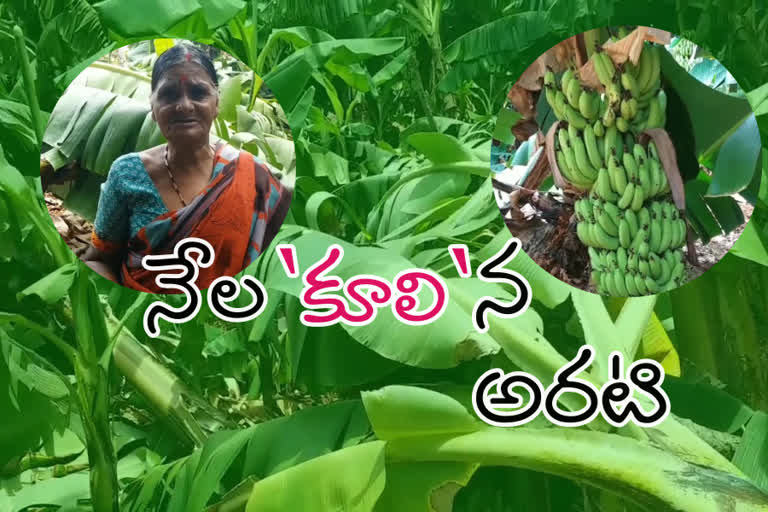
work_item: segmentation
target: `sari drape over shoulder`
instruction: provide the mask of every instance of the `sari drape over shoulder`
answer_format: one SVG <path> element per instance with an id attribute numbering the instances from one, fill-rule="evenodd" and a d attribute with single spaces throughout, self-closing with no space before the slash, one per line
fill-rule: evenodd
<path id="1" fill-rule="evenodd" d="M 292 193 L 274 177 L 267 166 L 257 161 L 252 154 L 225 145 L 218 148 L 214 160 L 214 177 L 204 190 L 187 206 L 158 216 L 139 230 L 129 241 L 126 248 L 120 276 L 124 285 L 142 291 L 157 293 L 170 293 L 167 289 L 159 288 L 155 282 L 156 273 L 143 269 L 141 262 L 144 255 L 171 254 L 176 244 L 184 238 L 195 237 L 206 240 L 213 247 L 215 256 L 213 264 L 206 268 L 200 268 L 196 283 L 199 289 L 205 289 L 217 278 L 224 275 L 233 276 L 240 272 L 256 258 L 275 236 L 287 214 Z M 98 247 L 98 236 L 94 233 L 94 245 Z"/>

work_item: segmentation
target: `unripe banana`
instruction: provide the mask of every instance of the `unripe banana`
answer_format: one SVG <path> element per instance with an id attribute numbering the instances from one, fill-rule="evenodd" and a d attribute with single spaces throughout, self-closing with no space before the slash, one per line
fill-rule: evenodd
<path id="1" fill-rule="evenodd" d="M 599 225 L 604 229 L 606 233 L 612 237 L 618 237 L 618 228 L 611 218 L 604 209 L 599 209 L 599 211 L 595 213 L 595 217 Z"/>
<path id="2" fill-rule="evenodd" d="M 603 125 L 607 127 L 611 127 L 615 125 L 616 116 L 612 107 L 608 107 L 601 118 Z"/>
<path id="3" fill-rule="evenodd" d="M 624 276 L 627 275 L 618 270 L 617 270 L 612 273 L 612 275 L 615 289 L 619 296 L 624 297 L 630 296 L 626 286 Z"/>
<path id="4" fill-rule="evenodd" d="M 621 83 L 622 87 L 630 93 L 632 97 L 636 97 L 640 95 L 640 93 L 637 82 L 632 74 L 626 71 L 621 75 Z"/>
<path id="5" fill-rule="evenodd" d="M 597 140 L 592 126 L 588 125 L 584 130 L 583 135 L 584 143 L 590 163 L 596 169 L 603 167 L 603 160 L 600 154 L 597 144 Z"/>
<path id="6" fill-rule="evenodd" d="M 649 254 L 650 250 L 648 242 L 642 241 L 639 246 L 638 253 L 638 254 L 640 258 L 647 258 Z"/>
<path id="7" fill-rule="evenodd" d="M 625 217 L 620 220 L 618 228 L 619 239 L 620 243 L 623 248 L 629 248 L 631 243 L 631 238 L 630 234 L 629 225 Z"/>
<path id="8" fill-rule="evenodd" d="M 649 260 L 650 276 L 655 280 L 659 278 L 661 271 L 661 259 L 654 253 L 649 254 Z"/>
<path id="9" fill-rule="evenodd" d="M 638 178 L 640 185 L 643 191 L 645 197 L 650 197 L 651 188 L 652 184 L 650 176 L 649 167 L 647 160 L 643 160 L 642 162 L 638 162 L 638 169 L 639 173 Z"/>
<path id="10" fill-rule="evenodd" d="M 617 117 L 615 121 L 616 126 L 619 131 L 623 133 L 625 133 L 629 131 L 630 127 L 629 122 L 623 117 Z"/>
<path id="11" fill-rule="evenodd" d="M 597 116 L 599 109 L 599 98 L 591 91 L 583 90 L 579 97 L 578 110 L 587 120 L 593 121 Z"/>
<path id="12" fill-rule="evenodd" d="M 619 198 L 618 194 L 611 188 L 608 172 L 605 168 L 600 168 L 597 180 L 595 184 L 595 189 L 600 197 L 605 200 L 611 202 L 616 202 Z"/>
<path id="13" fill-rule="evenodd" d="M 659 162 L 651 158 L 647 159 L 647 164 L 650 170 L 650 178 L 651 182 L 650 189 L 650 196 L 654 197 L 660 193 L 662 189 L 663 185 L 662 177 L 663 171 L 661 170 Z"/>
<path id="14" fill-rule="evenodd" d="M 627 177 L 629 181 L 636 182 L 639 180 L 639 172 L 637 163 L 633 155 L 629 152 L 623 152 L 622 157 L 622 162 L 625 169 L 627 173 Z"/>
<path id="15" fill-rule="evenodd" d="M 556 85 L 556 81 L 554 72 L 550 69 L 547 69 L 543 77 L 543 84 L 546 86 L 554 86 Z"/>
<path id="16" fill-rule="evenodd" d="M 648 145 L 648 152 L 650 156 L 653 160 L 660 161 L 660 159 L 657 148 L 654 142 L 651 140 Z"/>
<path id="17" fill-rule="evenodd" d="M 614 271 L 618 266 L 617 256 L 615 251 L 603 251 L 605 255 L 606 264 L 606 268 L 610 271 Z"/>
<path id="18" fill-rule="evenodd" d="M 588 229 L 589 224 L 586 222 L 579 222 L 577 225 L 577 235 L 580 240 L 583 244 L 588 246 L 593 245 Z"/>
<path id="19" fill-rule="evenodd" d="M 661 248 L 661 244 L 662 232 L 663 228 L 660 219 L 656 218 L 652 218 L 650 226 L 650 238 L 649 243 L 651 251 L 656 252 L 660 252 Z"/>
<path id="20" fill-rule="evenodd" d="M 645 282 L 647 291 L 651 294 L 655 294 L 659 293 L 660 289 L 657 283 L 652 277 L 648 276 L 645 277 Z"/>
<path id="21" fill-rule="evenodd" d="M 597 52 L 592 55 L 591 59 L 598 79 L 604 86 L 611 81 L 612 77 L 601 55 L 601 52 Z"/>
<path id="22" fill-rule="evenodd" d="M 601 271 L 593 270 L 591 273 L 591 281 L 596 288 L 599 288 L 602 278 L 602 273 Z"/>
<path id="23" fill-rule="evenodd" d="M 650 275 L 650 268 L 649 261 L 646 259 L 639 259 L 638 266 L 638 271 L 641 275 L 645 277 Z"/>
<path id="24" fill-rule="evenodd" d="M 588 180 L 593 181 L 597 179 L 598 175 L 598 170 L 592 166 L 589 160 L 584 143 L 580 136 L 578 134 L 574 137 L 570 137 L 570 124 L 569 127 L 569 137 L 575 160 L 579 170 Z"/>
<path id="25" fill-rule="evenodd" d="M 629 273 L 625 275 L 625 280 L 626 288 L 628 292 L 629 296 L 635 296 L 640 295 L 636 285 L 634 278 L 634 274 L 629 274 Z"/>
<path id="26" fill-rule="evenodd" d="M 602 227 L 599 223 L 594 223 L 596 224 L 591 225 L 594 238 L 598 245 L 600 247 L 614 251 L 618 248 L 619 244 L 618 238 L 609 235 Z"/>
<path id="27" fill-rule="evenodd" d="M 603 209 L 610 218 L 611 221 L 618 227 L 619 222 L 621 217 L 622 217 L 621 212 L 615 204 L 611 202 L 607 202 L 603 204 Z"/>
<path id="28" fill-rule="evenodd" d="M 620 104 L 621 100 L 621 89 L 618 83 L 614 82 L 610 82 L 606 87 L 606 91 L 605 93 L 608 100 L 609 106 L 613 108 L 618 108 Z"/>
<path id="29" fill-rule="evenodd" d="M 669 282 L 671 275 L 673 267 L 666 259 L 660 259 L 660 271 L 659 276 L 657 280 L 658 285 L 662 288 Z"/>
<path id="30" fill-rule="evenodd" d="M 649 106 L 649 110 L 648 119 L 646 125 L 646 129 L 657 128 L 663 128 L 665 123 L 665 118 L 660 101 L 658 96 L 656 96 L 651 99 Z"/>
<path id="31" fill-rule="evenodd" d="M 639 259 L 636 251 L 633 250 L 629 251 L 628 262 L 627 266 L 628 272 L 636 272 L 639 268 Z"/>
<path id="32" fill-rule="evenodd" d="M 618 269 L 624 272 L 627 270 L 628 256 L 627 251 L 623 245 L 617 249 L 616 253 L 616 257 Z"/>
<path id="33" fill-rule="evenodd" d="M 592 268 L 598 270 L 602 271 L 606 269 L 603 261 L 598 251 L 591 246 L 587 248 L 588 252 L 592 266 Z"/>
<path id="34" fill-rule="evenodd" d="M 597 137 L 603 137 L 605 133 L 605 128 L 601 121 L 597 120 L 594 124 L 593 127 L 594 135 Z"/>
<path id="35" fill-rule="evenodd" d="M 544 89 L 547 101 L 555 115 L 559 119 L 564 119 L 564 113 L 557 108 L 556 95 L 556 91 L 553 87 L 545 85 Z"/>
<path id="36" fill-rule="evenodd" d="M 569 104 L 575 109 L 579 110 L 579 98 L 583 91 L 582 90 L 580 82 L 578 78 L 574 77 L 568 84 L 567 89 L 563 89 Z"/>
<path id="37" fill-rule="evenodd" d="M 648 294 L 648 290 L 646 286 L 645 280 L 645 276 L 638 272 L 638 273 L 634 274 L 634 278 L 636 287 L 639 295 L 644 295 Z"/>
<path id="38" fill-rule="evenodd" d="M 641 186 L 636 185 L 635 187 L 633 199 L 630 206 L 633 211 L 637 212 L 642 208 L 643 202 L 645 197 L 643 189 Z"/>
<path id="39" fill-rule="evenodd" d="M 556 114 L 560 120 L 566 120 L 566 115 L 565 108 L 567 101 L 564 94 L 561 90 L 555 91 L 555 96 L 554 109 Z"/>
<path id="40" fill-rule="evenodd" d="M 647 241 L 647 229 L 641 227 L 638 231 L 634 238 L 633 238 L 631 243 L 630 248 L 636 251 L 639 251 L 640 245 Z"/>
<path id="41" fill-rule="evenodd" d="M 623 167 L 620 166 L 614 155 L 611 155 L 608 159 L 608 174 L 613 190 L 620 195 L 623 195 L 628 182 L 626 174 Z"/>
<path id="42" fill-rule="evenodd" d="M 626 119 L 631 120 L 633 116 L 632 116 L 629 104 L 628 98 L 623 98 L 620 104 L 620 108 L 621 116 Z"/>
<path id="43" fill-rule="evenodd" d="M 603 141 L 604 145 L 604 150 L 606 161 L 611 155 L 618 159 L 621 158 L 621 153 L 619 150 L 619 143 L 620 139 L 618 131 L 615 126 L 608 126 L 606 129 Z"/>
<path id="44" fill-rule="evenodd" d="M 602 280 L 601 293 L 606 294 L 613 296 L 619 296 L 619 293 L 615 286 L 613 277 L 613 273 L 603 273 Z"/>
<path id="45" fill-rule="evenodd" d="M 637 77 L 636 82 L 640 93 L 642 93 L 651 81 L 652 67 L 652 63 L 651 51 L 649 46 L 645 46 L 641 52 L 637 67 Z"/>
<path id="46" fill-rule="evenodd" d="M 559 140 L 560 146 L 561 148 L 570 147 L 570 142 L 567 131 L 565 128 L 560 128 L 557 132 L 558 142 Z"/>
<path id="47" fill-rule="evenodd" d="M 624 192 L 619 200 L 617 204 L 620 209 L 628 209 L 633 200 L 635 195 L 635 187 L 634 183 L 630 182 L 625 188 Z"/>
<path id="48" fill-rule="evenodd" d="M 630 230 L 631 239 L 635 238 L 640 228 L 639 220 L 635 212 L 629 209 L 624 211 L 624 216 L 628 223 Z"/>
<path id="49" fill-rule="evenodd" d="M 576 77 L 572 68 L 567 68 L 563 73 L 561 77 L 560 83 L 560 87 L 564 94 L 568 90 L 570 82 Z"/>
<path id="50" fill-rule="evenodd" d="M 565 104 L 564 111 L 566 119 L 569 123 L 574 125 L 578 129 L 583 130 L 587 125 L 587 120 L 574 108 L 570 104 Z"/>
<path id="51" fill-rule="evenodd" d="M 651 223 L 651 217 L 650 212 L 647 207 L 642 207 L 637 214 L 639 226 L 645 227 L 649 227 Z"/>

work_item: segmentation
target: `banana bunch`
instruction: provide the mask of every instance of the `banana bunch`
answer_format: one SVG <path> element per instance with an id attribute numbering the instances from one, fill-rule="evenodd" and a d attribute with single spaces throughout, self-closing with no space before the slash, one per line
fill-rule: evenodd
<path id="1" fill-rule="evenodd" d="M 636 135 L 650 128 L 663 128 L 666 121 L 666 96 L 661 88 L 659 47 L 647 43 L 636 66 L 629 61 L 617 67 L 609 55 L 599 48 L 591 56 L 597 76 L 604 89 L 602 94 L 583 86 L 574 70 L 567 69 L 558 80 L 550 69 L 544 75 L 544 90 L 548 102 L 561 122 L 555 138 L 555 158 L 562 175 L 573 187 L 589 193 L 575 203 L 578 237 L 588 248 L 592 270 L 592 280 L 600 293 L 621 296 L 654 294 L 679 285 L 685 278 L 682 248 L 688 227 L 670 198 L 670 187 L 655 144 L 651 140 L 646 147 L 637 141 Z"/>
<path id="2" fill-rule="evenodd" d="M 605 152 L 610 154 L 608 168 L 601 168 L 588 196 L 575 202 L 578 238 L 588 247 L 592 269 L 592 280 L 600 293 L 623 296 L 654 294 L 680 285 L 685 278 L 682 247 L 685 243 L 687 228 L 685 221 L 669 198 L 669 185 L 654 143 L 649 141 L 647 149 L 635 141 L 631 134 L 626 134 Z"/>

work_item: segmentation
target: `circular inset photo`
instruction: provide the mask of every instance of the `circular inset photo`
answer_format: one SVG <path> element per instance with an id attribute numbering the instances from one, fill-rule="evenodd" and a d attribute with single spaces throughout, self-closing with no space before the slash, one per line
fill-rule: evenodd
<path id="1" fill-rule="evenodd" d="M 146 292 L 169 293 L 154 282 L 158 274 L 143 267 L 144 256 L 171 254 L 178 243 L 187 238 L 199 238 L 209 243 L 214 252 L 213 264 L 199 269 L 196 285 L 204 290 L 218 277 L 238 274 L 263 252 L 279 229 L 288 212 L 292 195 L 295 160 L 294 146 L 286 116 L 263 81 L 240 61 L 216 48 L 189 41 L 162 39 L 131 44 L 111 52 L 89 66 L 71 83 L 54 108 L 45 131 L 41 156 L 41 181 L 48 209 L 56 228 L 72 250 L 95 272 L 121 285 Z"/>
<path id="2" fill-rule="evenodd" d="M 541 55 L 511 88 L 494 134 L 491 163 L 495 198 L 512 234 L 520 239 L 527 254 L 542 267 L 569 285 L 603 295 L 624 296 L 650 295 L 674 289 L 705 272 L 728 252 L 740 235 L 753 210 L 761 174 L 761 142 L 756 120 L 746 96 L 729 72 L 702 47 L 680 37 L 653 28 L 621 26 L 591 30 L 565 40 Z"/>

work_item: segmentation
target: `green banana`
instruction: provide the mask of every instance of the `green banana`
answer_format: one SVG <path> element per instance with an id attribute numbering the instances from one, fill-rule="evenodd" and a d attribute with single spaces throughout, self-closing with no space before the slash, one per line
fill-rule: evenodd
<path id="1" fill-rule="evenodd" d="M 580 240 L 583 244 L 588 246 L 593 245 L 592 240 L 588 231 L 589 224 L 585 222 L 581 222 L 577 224 L 577 235 Z"/>
<path id="2" fill-rule="evenodd" d="M 607 171 L 604 167 L 600 168 L 597 180 L 595 184 L 595 189 L 600 197 L 605 200 L 611 202 L 616 202 L 620 196 L 611 188 L 610 179 Z"/>
<path id="3" fill-rule="evenodd" d="M 638 254 L 640 258 L 647 258 L 649 254 L 650 250 L 650 248 L 648 242 L 644 241 L 640 243 L 638 250 Z"/>
<path id="4" fill-rule="evenodd" d="M 619 244 L 619 240 L 615 237 L 608 234 L 599 223 L 591 224 L 592 233 L 597 244 L 600 247 L 614 251 L 618 248 Z"/>
<path id="5" fill-rule="evenodd" d="M 633 201 L 635 194 L 635 186 L 633 182 L 629 182 L 625 188 L 624 192 L 616 205 L 621 209 L 627 209 Z"/>
<path id="6" fill-rule="evenodd" d="M 653 160 L 660 161 L 660 159 L 658 151 L 656 146 L 654 142 L 651 140 L 648 145 L 648 153 Z"/>
<path id="7" fill-rule="evenodd" d="M 584 130 L 583 135 L 583 140 L 590 163 L 594 168 L 598 169 L 604 165 L 597 144 L 597 140 L 592 126 L 588 125 Z"/>
<path id="8" fill-rule="evenodd" d="M 621 133 L 627 133 L 629 130 L 629 121 L 622 117 L 617 117 L 616 120 L 616 128 L 618 128 Z"/>
<path id="9" fill-rule="evenodd" d="M 563 89 L 569 104 L 575 109 L 579 109 L 579 102 L 580 96 L 583 91 L 580 82 L 575 76 L 568 84 L 567 89 Z"/>
<path id="10" fill-rule="evenodd" d="M 621 83 L 622 87 L 630 93 L 632 97 L 636 97 L 640 95 L 639 88 L 637 82 L 632 74 L 626 71 L 621 75 Z"/>
<path id="11" fill-rule="evenodd" d="M 578 129 L 583 130 L 588 124 L 586 119 L 573 107 L 569 104 L 565 104 L 564 109 L 565 118 L 569 123 L 574 125 Z"/>
<path id="12" fill-rule="evenodd" d="M 651 251 L 655 252 L 659 252 L 661 247 L 661 243 L 662 233 L 663 228 L 660 219 L 654 217 L 651 222 L 650 227 L 650 238 L 649 243 Z"/>
<path id="13" fill-rule="evenodd" d="M 583 90 L 580 95 L 578 101 L 578 109 L 582 116 L 591 121 L 596 119 L 599 109 L 599 99 L 596 94 L 591 91 Z"/>
<path id="14" fill-rule="evenodd" d="M 646 125 L 646 129 L 657 128 L 663 128 L 665 124 L 665 114 L 658 95 L 652 98 L 649 105 L 649 110 L 648 119 Z"/>
<path id="15" fill-rule="evenodd" d="M 654 279 L 649 276 L 645 276 L 645 282 L 647 291 L 651 294 L 656 294 L 660 292 L 660 289 L 657 283 Z"/>
<path id="16" fill-rule="evenodd" d="M 568 135 L 567 130 L 563 128 L 560 128 L 557 132 L 558 142 L 559 140 L 560 146 L 561 148 L 570 147 L 570 141 Z"/>
<path id="17" fill-rule="evenodd" d="M 614 285 L 618 296 L 626 297 L 629 296 L 629 293 L 626 286 L 624 276 L 625 274 L 617 270 L 615 270 L 612 274 Z"/>
<path id="18" fill-rule="evenodd" d="M 639 226 L 648 227 L 650 224 L 651 217 L 650 212 L 647 207 L 642 207 L 637 214 Z"/>
<path id="19" fill-rule="evenodd" d="M 632 250 L 629 252 L 627 268 L 629 272 L 637 271 L 639 268 L 639 259 L 636 251 Z"/>
<path id="20" fill-rule="evenodd" d="M 648 259 L 639 259 L 638 266 L 638 271 L 642 276 L 646 276 L 650 275 L 650 267 Z"/>
<path id="21" fill-rule="evenodd" d="M 630 120 L 634 117 L 631 112 L 631 108 L 629 105 L 629 98 L 625 98 L 621 100 L 620 107 L 620 111 L 622 118 Z"/>
<path id="22" fill-rule="evenodd" d="M 598 137 L 603 137 L 605 133 L 605 127 L 600 120 L 596 120 L 593 126 L 593 131 L 595 136 Z"/>
<path id="23" fill-rule="evenodd" d="M 661 268 L 661 262 L 660 258 L 656 254 L 652 252 L 649 256 L 649 260 L 650 276 L 655 280 L 660 276 Z"/>
<path id="24" fill-rule="evenodd" d="M 611 218 L 607 213 L 604 208 L 600 208 L 598 212 L 595 212 L 595 217 L 598 223 L 605 231 L 609 235 L 613 237 L 618 237 L 618 228 Z"/>
<path id="25" fill-rule="evenodd" d="M 633 240 L 640 228 L 639 220 L 635 212 L 629 209 L 624 211 L 624 216 L 627 220 L 630 230 L 630 235 Z"/>
<path id="26" fill-rule="evenodd" d="M 570 81 L 576 77 L 572 68 L 567 68 L 563 73 L 560 80 L 560 88 L 564 93 L 568 90 Z"/>
<path id="27" fill-rule="evenodd" d="M 636 83 L 641 94 L 651 82 L 652 68 L 652 60 L 650 47 L 646 46 L 643 49 L 640 55 L 637 66 L 637 70 Z"/>
<path id="28" fill-rule="evenodd" d="M 628 182 L 626 174 L 623 167 L 620 166 L 615 156 L 611 155 L 608 160 L 608 174 L 613 190 L 620 195 L 623 195 Z"/>
<path id="29" fill-rule="evenodd" d="M 611 127 L 615 125 L 616 116 L 612 107 L 608 107 L 601 118 L 603 125 L 607 127 Z"/>
<path id="30" fill-rule="evenodd" d="M 625 217 L 620 220 L 618 228 L 618 232 L 620 244 L 625 249 L 630 247 L 631 239 L 629 225 Z"/>
<path id="31" fill-rule="evenodd" d="M 637 212 L 642 208 L 643 202 L 645 197 L 644 192 L 642 187 L 636 184 L 634 191 L 634 195 L 630 206 L 633 211 Z"/>
<path id="32" fill-rule="evenodd" d="M 615 254 L 616 254 L 617 265 L 619 269 L 623 272 L 625 272 L 627 268 L 627 263 L 628 257 L 626 249 L 622 244 L 617 250 Z"/>
<path id="33" fill-rule="evenodd" d="M 560 89 L 555 92 L 555 101 L 553 105 L 556 114 L 560 120 L 565 120 L 566 118 L 565 106 L 567 101 L 564 94 Z"/>
<path id="34" fill-rule="evenodd" d="M 671 276 L 672 271 L 673 267 L 666 259 L 660 259 L 660 272 L 657 281 L 660 287 L 664 287 L 668 283 Z"/>
<path id="35" fill-rule="evenodd" d="M 633 296 L 640 295 L 636 285 L 634 278 L 634 274 L 627 273 L 629 274 L 625 274 L 625 280 L 626 288 L 628 292 L 628 295 Z"/>
<path id="36" fill-rule="evenodd" d="M 625 169 L 627 173 L 628 180 L 636 183 L 639 179 L 639 171 L 637 163 L 632 153 L 628 152 L 623 152 L 622 157 L 622 162 Z"/>
<path id="37" fill-rule="evenodd" d="M 617 256 L 615 251 L 603 251 L 605 255 L 606 264 L 606 268 L 611 271 L 615 270 L 618 266 Z"/>
<path id="38" fill-rule="evenodd" d="M 639 272 L 634 275 L 634 279 L 637 290 L 639 295 L 644 295 L 648 294 L 648 290 L 646 286 L 645 277 Z"/>
<path id="39" fill-rule="evenodd" d="M 579 171 L 587 178 L 591 181 L 597 180 L 598 175 L 598 170 L 591 165 L 583 140 L 576 132 L 575 136 L 571 134 L 571 125 L 569 125 L 569 137 L 571 145 L 573 149 L 574 155 Z"/>
<path id="40" fill-rule="evenodd" d="M 621 211 L 613 202 L 607 202 L 603 204 L 603 209 L 609 217 L 612 222 L 617 226 L 618 226 L 621 216 L 622 218 Z"/>

